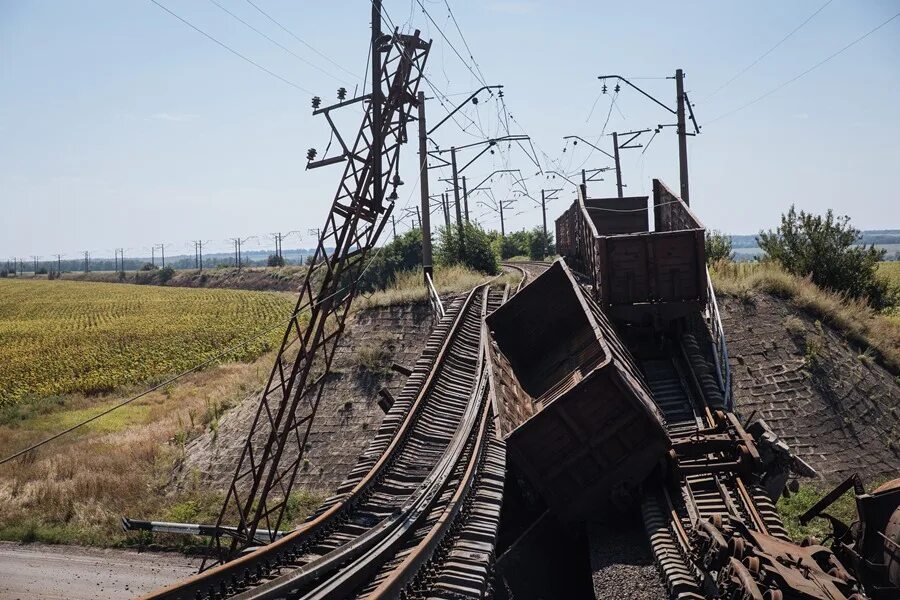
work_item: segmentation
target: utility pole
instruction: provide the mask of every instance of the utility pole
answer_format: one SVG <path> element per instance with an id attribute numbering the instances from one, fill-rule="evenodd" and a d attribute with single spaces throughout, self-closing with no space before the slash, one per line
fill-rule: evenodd
<path id="1" fill-rule="evenodd" d="M 57 260 L 57 276 L 61 275 L 61 254 L 56 254 Z"/>
<path id="2" fill-rule="evenodd" d="M 700 133 L 700 127 L 697 123 L 688 97 L 684 90 L 684 74 L 682 69 L 677 69 L 674 77 L 667 77 L 667 79 L 675 79 L 676 85 L 676 107 L 673 109 L 620 75 L 604 75 L 598 76 L 598 80 L 616 79 L 626 84 L 644 96 L 676 117 L 677 121 L 676 125 L 679 144 L 680 198 L 689 205 L 689 184 L 688 173 L 687 140 L 688 135 L 696 135 Z M 694 133 L 687 134 L 686 121 L 688 115 L 693 123 Z M 658 125 L 657 133 L 661 128 L 672 125 Z M 603 93 L 606 93 L 606 86 L 604 82 Z M 615 91 L 619 91 L 618 83 Z"/>
<path id="3" fill-rule="evenodd" d="M 155 267 L 155 251 L 156 247 L 155 245 L 151 245 L 151 265 Z"/>
<path id="4" fill-rule="evenodd" d="M 545 191 L 543 188 L 541 192 L 542 224 L 543 226 L 544 254 L 546 255 L 548 249 L 546 244 L 547 238 L 547 232 L 546 209 L 546 198 Z"/>
<path id="5" fill-rule="evenodd" d="M 431 230 L 430 215 L 430 202 L 428 168 L 427 134 L 425 107 L 425 95 L 423 91 L 419 91 L 417 95 L 418 107 L 420 179 L 420 197 L 421 211 L 419 217 L 421 226 L 423 259 L 423 270 L 427 285 L 427 278 L 433 275 Z"/>
<path id="6" fill-rule="evenodd" d="M 235 245 L 235 256 L 237 269 L 240 270 L 242 266 L 241 252 L 242 244 L 257 236 L 249 236 L 249 237 L 242 239 L 239 237 L 235 238 L 231 238 Z"/>
<path id="7" fill-rule="evenodd" d="M 470 222 L 469 215 L 468 198 L 467 189 L 466 176 L 462 176 L 462 189 L 463 203 L 466 223 Z"/>
<path id="8" fill-rule="evenodd" d="M 197 264 L 198 268 L 202 273 L 203 267 L 203 258 L 202 254 L 203 246 L 203 240 L 198 240 L 194 242 L 196 250 L 197 258 Z"/>
<path id="9" fill-rule="evenodd" d="M 37 276 L 38 266 L 38 260 L 41 258 L 38 256 L 32 255 L 33 263 L 33 274 Z"/>
<path id="10" fill-rule="evenodd" d="M 448 193 L 441 193 L 442 205 L 444 213 L 445 219 L 445 228 L 449 231 L 451 224 L 448 200 Z"/>
<path id="11" fill-rule="evenodd" d="M 458 173 L 457 168 L 456 151 L 455 147 L 451 147 L 451 165 L 453 184 L 453 189 L 455 205 L 456 218 L 459 237 L 459 242 L 460 252 L 463 257 L 466 255 L 462 219 Z"/>
<path id="12" fill-rule="evenodd" d="M 396 220 L 394 215 L 392 213 L 391 218 L 392 227 L 393 235 L 393 239 L 396 239 L 397 235 L 396 226 Z"/>
<path id="13" fill-rule="evenodd" d="M 240 270 L 240 259 L 239 248 L 240 238 L 230 238 L 233 243 L 234 251 L 234 263 L 237 269 Z"/>
<path id="14" fill-rule="evenodd" d="M 618 139 L 618 135 L 617 131 L 612 133 L 614 152 L 614 159 L 616 174 L 618 199 L 623 197 L 623 191 L 622 176 L 620 164 L 620 157 Z"/>
<path id="15" fill-rule="evenodd" d="M 90 258 L 89 251 L 84 251 L 84 272 L 87 273 L 90 271 Z"/>
<path id="16" fill-rule="evenodd" d="M 114 272 L 117 273 L 119 272 L 118 258 L 119 254 L 119 250 L 118 248 L 114 248 Z"/>
<path id="17" fill-rule="evenodd" d="M 372 96 L 370 104 L 371 110 L 371 148 L 382 149 L 382 110 L 384 101 L 381 78 L 381 52 L 380 47 L 381 39 L 382 0 L 371 0 L 372 9 L 371 14 L 371 59 L 370 57 Z M 382 169 L 382 152 L 373 152 L 372 160 L 373 203 L 377 210 L 381 210 L 383 204 Z"/>
<path id="18" fill-rule="evenodd" d="M 677 69 L 675 74 L 677 102 L 677 129 L 679 145 L 680 190 L 682 200 L 688 205 L 690 204 L 689 193 L 688 162 L 687 153 L 687 135 L 685 117 L 685 98 L 683 82 L 684 76 L 682 69 Z"/>
<path id="19" fill-rule="evenodd" d="M 317 245 L 321 237 L 321 228 L 311 228 L 307 230 L 309 235 L 315 235 Z M 315 261 L 315 250 L 309 261 Z M 313 262 L 309 263 L 312 264 L 316 264 Z M 323 250 L 324 252 L 324 247 Z"/>
<path id="20" fill-rule="evenodd" d="M 157 245 L 160 248 L 161 252 L 161 262 L 162 268 L 165 268 L 165 243 L 161 243 Z"/>

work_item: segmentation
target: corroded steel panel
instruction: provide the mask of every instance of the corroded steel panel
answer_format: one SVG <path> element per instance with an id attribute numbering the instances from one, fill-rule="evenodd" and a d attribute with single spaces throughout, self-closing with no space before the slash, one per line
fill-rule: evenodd
<path id="1" fill-rule="evenodd" d="M 502 307 L 485 319 L 490 340 L 488 351 L 500 430 L 507 440 L 510 459 L 560 516 L 575 519 L 583 510 L 608 501 L 618 491 L 635 487 L 643 481 L 670 446 L 661 415 L 637 366 L 601 308 L 575 281 L 565 262 L 560 260 Z"/>
<path id="2" fill-rule="evenodd" d="M 573 267 L 591 280 L 593 297 L 605 307 L 631 307 L 629 314 L 633 316 L 662 305 L 703 304 L 706 300 L 704 228 L 688 206 L 658 181 L 654 179 L 654 232 L 647 231 L 647 197 L 596 199 L 585 199 L 580 190 L 578 198 L 557 221 L 558 251 Z"/>

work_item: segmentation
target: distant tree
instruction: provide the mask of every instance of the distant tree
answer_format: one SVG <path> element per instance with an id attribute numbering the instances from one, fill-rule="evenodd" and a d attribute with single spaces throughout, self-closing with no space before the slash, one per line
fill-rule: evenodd
<path id="1" fill-rule="evenodd" d="M 363 291 L 371 291 L 387 287 L 394 279 L 398 272 L 412 269 L 422 264 L 422 235 L 420 229 L 413 229 L 396 237 L 389 243 L 380 248 L 371 251 L 366 271 L 362 274 L 359 284 L 359 289 Z"/>
<path id="2" fill-rule="evenodd" d="M 491 246 L 491 238 L 477 223 L 464 223 L 461 237 L 459 227 L 455 226 L 439 229 L 439 240 L 436 253 L 437 262 L 442 265 L 462 265 L 484 273 L 493 275 L 499 273 L 499 267 L 497 256 Z"/>
<path id="3" fill-rule="evenodd" d="M 48 271 L 46 267 L 39 267 L 35 273 L 37 275 L 45 275 L 49 272 Z"/>
<path id="4" fill-rule="evenodd" d="M 809 214 L 803 211 L 797 212 L 792 205 L 790 210 L 781 217 L 781 223 L 775 231 L 761 232 L 757 238 L 759 246 L 769 258 L 780 264 L 786 271 L 801 276 L 809 276 L 818 286 L 856 298 L 866 299 L 873 308 L 880 309 L 896 304 L 898 293 L 886 279 L 877 275 L 878 263 L 884 258 L 885 250 L 872 246 L 857 245 L 861 238 L 860 231 L 851 226 L 849 216 L 835 217 L 832 210 L 828 210 L 825 216 Z"/>
<path id="5" fill-rule="evenodd" d="M 553 235 L 549 231 L 545 234 L 542 227 L 538 226 L 533 229 L 530 233 L 528 255 L 531 260 L 542 260 L 547 256 L 555 253 L 555 248 L 553 242 Z"/>
<path id="6" fill-rule="evenodd" d="M 707 263 L 712 264 L 722 260 L 726 260 L 730 261 L 734 259 L 733 247 L 733 243 L 730 236 L 723 234 L 717 230 L 707 230 L 705 240 L 705 250 Z"/>
<path id="7" fill-rule="evenodd" d="M 9 274 L 7 270 L 5 269 L 1 270 L 0 271 L 0 278 L 7 278 Z"/>
<path id="8" fill-rule="evenodd" d="M 171 266 L 167 266 L 162 268 L 158 272 L 158 277 L 160 284 L 164 284 L 168 282 L 175 274 L 175 270 Z"/>
<path id="9" fill-rule="evenodd" d="M 285 261 L 283 257 L 275 254 L 272 254 L 268 256 L 266 264 L 269 267 L 282 267 L 285 265 Z"/>
<path id="10" fill-rule="evenodd" d="M 529 254 L 529 250 L 531 234 L 527 231 L 523 230 L 510 233 L 505 236 L 494 236 L 492 242 L 492 247 L 501 260 L 505 260 L 517 256 L 525 256 Z"/>
<path id="11" fill-rule="evenodd" d="M 152 271 L 157 269 L 158 267 L 151 263 L 145 263 L 140 267 L 139 271 Z"/>

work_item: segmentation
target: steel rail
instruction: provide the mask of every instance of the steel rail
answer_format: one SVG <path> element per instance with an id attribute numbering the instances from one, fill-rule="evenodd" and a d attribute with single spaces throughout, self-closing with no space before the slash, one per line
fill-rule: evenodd
<path id="1" fill-rule="evenodd" d="M 480 372 L 477 392 L 471 395 L 459 424 L 446 450 L 433 470 L 399 508 L 375 527 L 362 534 L 352 541 L 301 567 L 244 593 L 235 596 L 235 600 L 269 600 L 289 595 L 296 596 L 303 586 L 315 580 L 316 588 L 301 597 L 312 599 L 344 597 L 363 584 L 368 576 L 392 555 L 396 547 L 409 532 L 418 525 L 449 482 L 453 470 L 469 443 L 477 415 L 483 411 L 484 380 L 483 349 L 478 345 L 478 366 L 476 372 Z M 482 286 L 482 312 L 486 302 L 487 286 Z M 476 447 L 472 454 L 477 455 Z"/>
<path id="2" fill-rule="evenodd" d="M 399 565 L 367 595 L 367 598 L 377 599 L 397 597 L 433 555 L 462 511 L 464 502 L 475 486 L 476 473 L 483 462 L 487 447 L 490 442 L 489 433 L 492 418 L 490 405 L 487 398 L 490 379 L 486 365 L 486 349 L 483 334 L 479 359 L 479 383 L 470 401 L 472 405 L 477 404 L 482 416 L 475 434 L 477 438 L 464 475 L 454 494 L 433 525 Z M 491 289 L 485 295 L 482 311 L 482 321 L 492 308 L 490 300 Z M 509 285 L 507 284 L 500 293 L 499 306 L 506 302 L 509 296 Z"/>
<path id="3" fill-rule="evenodd" d="M 410 409 L 396 431 L 389 445 L 375 464 L 344 498 L 313 519 L 299 526 L 296 530 L 269 544 L 221 565 L 217 566 L 145 596 L 145 599 L 193 599 L 199 594 L 214 590 L 218 593 L 239 581 L 238 573 L 245 572 L 256 574 L 262 564 L 277 562 L 277 556 L 307 541 L 333 523 L 341 512 L 363 494 L 381 474 L 419 416 L 452 343 L 460 334 L 467 313 L 478 291 L 489 284 L 483 284 L 470 291 L 454 320 L 450 331 L 442 344 L 429 373 Z"/>
<path id="4" fill-rule="evenodd" d="M 698 598 L 702 596 L 703 575 L 691 560 L 692 538 L 689 532 L 709 519 L 725 518 L 738 520 L 754 531 L 785 538 L 784 530 L 776 511 L 767 497 L 751 491 L 738 473 L 729 475 L 711 472 L 684 475 L 680 485 L 680 494 L 674 497 L 662 485 L 658 491 L 648 493 L 642 505 L 643 520 L 650 539 L 652 551 L 663 575 L 670 595 L 674 598 Z M 669 410 L 686 410 L 693 415 L 692 422 L 682 419 L 676 423 L 666 423 L 673 438 L 689 437 L 715 425 L 714 411 L 722 410 L 710 404 L 698 382 L 685 348 L 682 344 L 680 360 L 686 369 L 678 368 L 676 356 L 672 357 L 678 382 L 685 392 L 683 404 L 679 407 L 671 406 Z"/>

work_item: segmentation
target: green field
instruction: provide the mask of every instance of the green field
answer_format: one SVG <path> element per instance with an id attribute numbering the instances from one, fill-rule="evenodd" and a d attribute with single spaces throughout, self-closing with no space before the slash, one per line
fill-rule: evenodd
<path id="1" fill-rule="evenodd" d="M 286 294 L 218 289 L 200 289 L 61 281 L 0 279 L 0 406 L 17 403 L 25 399 L 78 392 L 88 394 L 107 392 L 121 386 L 135 384 L 182 371 L 214 357 L 224 349 L 289 316 L 294 300 Z M 226 360 L 252 360 L 278 343 L 284 331 L 276 326 L 271 333 L 230 353 Z"/>
<path id="2" fill-rule="evenodd" d="M 900 285 L 900 261 L 892 261 L 890 262 L 883 262 L 879 264 L 879 274 L 886 276 L 893 282 L 898 285 Z"/>

